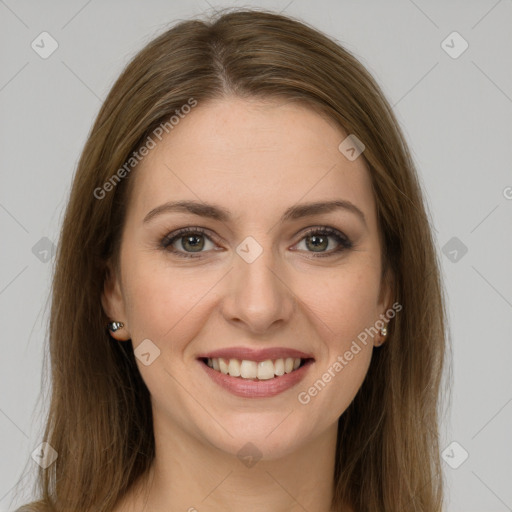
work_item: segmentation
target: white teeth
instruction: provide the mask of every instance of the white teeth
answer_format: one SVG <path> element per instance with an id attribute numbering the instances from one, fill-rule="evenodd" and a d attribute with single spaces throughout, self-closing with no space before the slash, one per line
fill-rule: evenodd
<path id="1" fill-rule="evenodd" d="M 226 375 L 248 379 L 253 379 L 266 380 L 289 373 L 299 368 L 302 359 L 289 357 L 275 360 L 276 361 L 268 360 L 258 362 L 247 360 L 216 358 L 208 358 L 207 363 L 209 367 Z"/>
<path id="2" fill-rule="evenodd" d="M 257 371 L 257 378 L 260 380 L 266 380 L 274 378 L 275 374 L 274 368 L 274 364 L 272 360 L 266 360 L 264 361 L 258 362 L 257 366 L 258 370 Z M 299 363 L 300 365 L 300 358 Z"/>
<path id="3" fill-rule="evenodd" d="M 258 375 L 258 367 L 257 363 L 252 361 L 243 360 L 240 364 L 240 377 L 248 379 L 255 379 Z M 230 374 L 231 376 L 231 371 Z"/>
<path id="4" fill-rule="evenodd" d="M 285 371 L 285 366 L 284 359 L 279 359 L 274 362 L 274 369 L 275 375 L 280 376 L 284 375 Z"/>
<path id="5" fill-rule="evenodd" d="M 230 376 L 238 377 L 241 376 L 240 371 L 240 364 L 238 360 L 234 359 L 230 359 L 229 362 L 228 367 L 228 371 Z"/>
<path id="6" fill-rule="evenodd" d="M 219 368 L 222 374 L 228 374 L 228 365 L 225 359 L 220 358 L 222 359 L 218 359 Z"/>

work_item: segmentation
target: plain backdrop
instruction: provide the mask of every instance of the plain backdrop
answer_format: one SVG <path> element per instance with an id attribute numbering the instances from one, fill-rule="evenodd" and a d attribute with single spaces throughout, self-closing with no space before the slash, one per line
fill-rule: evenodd
<path id="1" fill-rule="evenodd" d="M 40 394 L 54 250 L 76 163 L 100 105 L 123 67 L 148 41 L 179 20 L 206 13 L 214 7 L 251 6 L 279 11 L 298 17 L 331 36 L 359 58 L 381 85 L 408 139 L 430 209 L 448 298 L 449 322 L 453 346 L 452 400 L 442 424 L 444 469 L 448 486 L 448 512 L 512 512 L 512 167 L 512 4 L 511 0 L 453 1 L 400 0 L 388 1 L 281 0 L 246 3 L 233 2 L 152 0 L 143 2 L 84 0 L 52 1 L 0 0 L 0 173 L 0 312 L 1 318 L 0 397 L 0 511 L 13 510 L 28 498 L 36 465 L 30 456 L 42 441 Z"/>

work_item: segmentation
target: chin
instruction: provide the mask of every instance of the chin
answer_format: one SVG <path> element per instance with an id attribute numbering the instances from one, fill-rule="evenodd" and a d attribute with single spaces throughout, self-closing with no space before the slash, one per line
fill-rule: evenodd
<path id="1" fill-rule="evenodd" d="M 227 431 L 220 427 L 216 430 L 220 435 L 213 438 L 211 429 L 206 437 L 208 442 L 222 452 L 235 456 L 243 462 L 246 458 L 270 461 L 285 457 L 299 449 L 309 436 L 309 432 L 299 432 L 299 425 L 295 425 L 290 421 L 293 412 L 287 420 L 285 415 L 280 410 L 279 414 L 267 415 L 266 419 L 257 420 L 257 416 L 265 416 L 261 414 L 252 413 L 234 421 L 221 423 Z M 249 418 L 253 425 L 248 426 Z"/>

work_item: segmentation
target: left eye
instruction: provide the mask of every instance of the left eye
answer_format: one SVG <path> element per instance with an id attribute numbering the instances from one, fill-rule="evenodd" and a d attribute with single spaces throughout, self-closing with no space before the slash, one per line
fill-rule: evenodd
<path id="1" fill-rule="evenodd" d="M 321 257 L 330 255 L 352 248 L 352 243 L 348 238 L 340 232 L 331 228 L 323 228 L 321 229 L 314 229 L 307 232 L 300 242 L 304 242 L 307 249 L 312 248 L 314 253 L 323 253 L 315 255 Z M 337 242 L 337 247 L 329 251 L 326 250 L 329 246 L 329 239 L 333 239 Z"/>

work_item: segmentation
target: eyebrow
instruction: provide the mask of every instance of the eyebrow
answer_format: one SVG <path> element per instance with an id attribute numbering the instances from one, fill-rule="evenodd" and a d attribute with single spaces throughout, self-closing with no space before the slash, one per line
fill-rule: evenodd
<path id="1" fill-rule="evenodd" d="M 166 213 L 176 212 L 189 213 L 223 222 L 228 222 L 231 216 L 230 212 L 222 207 L 211 204 L 188 200 L 181 200 L 183 201 L 169 202 L 165 203 L 151 210 L 144 218 L 143 223 L 147 223 L 157 216 Z M 352 213 L 359 217 L 363 224 L 367 227 L 366 219 L 364 213 L 355 205 L 351 201 L 339 199 L 325 202 L 313 202 L 296 205 L 288 208 L 281 217 L 281 223 L 290 220 L 295 220 L 304 217 L 333 212 L 341 209 Z"/>

